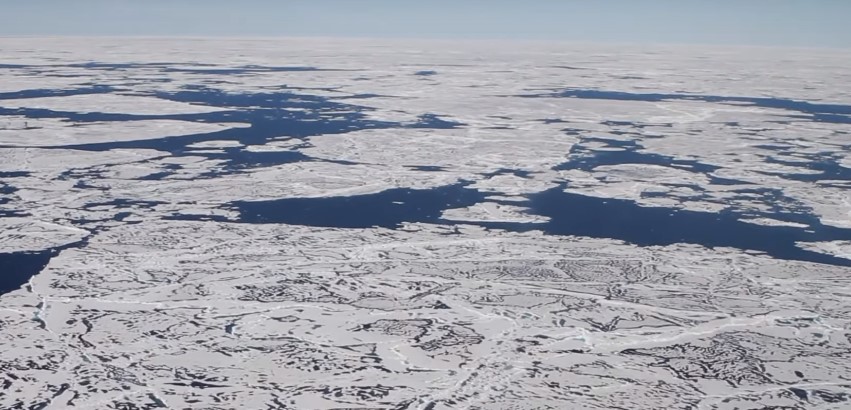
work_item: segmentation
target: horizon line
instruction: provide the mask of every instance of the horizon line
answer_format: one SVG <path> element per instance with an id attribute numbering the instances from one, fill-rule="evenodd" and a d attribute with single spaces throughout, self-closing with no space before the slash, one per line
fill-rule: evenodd
<path id="1" fill-rule="evenodd" d="M 357 41 L 389 42 L 400 41 L 410 41 L 422 43 L 458 43 L 479 44 L 500 42 L 510 44 L 519 44 L 593 46 L 626 47 L 685 47 L 741 49 L 772 49 L 838 51 L 851 52 L 851 46 L 823 45 L 789 45 L 767 44 L 740 44 L 701 42 L 678 43 L 674 42 L 648 42 L 598 41 L 559 39 L 521 38 L 507 38 L 461 37 L 457 38 L 443 37 L 389 36 L 323 36 L 290 34 L 286 35 L 244 35 L 210 34 L 197 35 L 193 34 L 170 34 L 164 35 L 142 34 L 0 34 L 0 40 L 5 39 L 102 39 L 159 40 L 251 40 L 255 41 L 290 40 Z"/>

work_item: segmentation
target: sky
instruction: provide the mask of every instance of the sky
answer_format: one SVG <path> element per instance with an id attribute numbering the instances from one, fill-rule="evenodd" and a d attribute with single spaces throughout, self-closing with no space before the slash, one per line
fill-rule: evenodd
<path id="1" fill-rule="evenodd" d="M 851 48 L 851 0 L 0 0 L 0 36 L 38 35 L 111 36 L 293 36 L 545 40 L 614 43 L 721 44 Z"/>

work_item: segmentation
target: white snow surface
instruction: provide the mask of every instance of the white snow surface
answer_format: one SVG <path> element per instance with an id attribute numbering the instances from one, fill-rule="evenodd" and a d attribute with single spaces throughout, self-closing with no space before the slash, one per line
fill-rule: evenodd
<path id="1" fill-rule="evenodd" d="M 539 214 L 538 195 L 555 191 L 717 218 L 733 213 L 749 229 L 797 230 L 806 239 L 792 245 L 813 255 L 851 259 L 850 240 L 821 240 L 806 231 L 845 234 L 851 227 L 851 187 L 848 180 L 850 123 L 815 121 L 811 113 L 738 101 L 586 99 L 543 96 L 570 88 L 640 94 L 681 94 L 782 99 L 813 104 L 851 105 L 851 54 L 845 51 L 753 48 L 599 46 L 587 44 L 314 39 L 0 38 L 0 71 L 0 275 L 22 275 L 27 266 L 3 263 L 59 249 L 44 268 L 0 296 L 0 408 L 409 409 L 722 409 L 753 408 L 840 409 L 851 404 L 851 268 L 836 261 L 830 264 L 774 257 L 761 250 L 683 243 L 640 246 L 618 239 L 544 233 L 552 218 Z M 457 185 L 482 194 L 477 203 L 454 204 L 447 198 L 433 215 L 394 226 L 341 227 L 291 223 L 245 223 L 236 204 L 297 198 L 336 200 L 401 189 L 418 191 Z M 39 90 L 74 92 L 89 84 L 115 87 L 111 93 L 39 96 Z M 180 99 L 199 90 L 230 98 L 216 105 Z M 460 124 L 450 129 L 427 124 L 428 115 Z M 356 117 L 358 129 L 338 130 L 330 125 Z M 237 112 L 263 112 L 250 126 Z M 292 118 L 287 127 L 268 131 L 267 123 Z M 324 131 L 301 136 L 301 127 Z M 818 166 L 836 163 L 824 176 Z"/>

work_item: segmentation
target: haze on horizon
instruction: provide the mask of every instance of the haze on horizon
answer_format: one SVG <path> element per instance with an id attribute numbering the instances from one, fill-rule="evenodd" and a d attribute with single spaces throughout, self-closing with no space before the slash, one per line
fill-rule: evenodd
<path id="1" fill-rule="evenodd" d="M 433 0 L 426 2 L 382 0 L 242 0 L 150 0 L 142 1 L 120 0 L 0 0 L 0 36 L 292 36 L 555 40 L 614 43 L 669 43 L 851 48 L 851 31 L 846 28 L 851 15 L 851 1 L 841 0 L 609 0 L 593 1 L 565 0 L 529 0 L 521 2 L 506 0 Z"/>

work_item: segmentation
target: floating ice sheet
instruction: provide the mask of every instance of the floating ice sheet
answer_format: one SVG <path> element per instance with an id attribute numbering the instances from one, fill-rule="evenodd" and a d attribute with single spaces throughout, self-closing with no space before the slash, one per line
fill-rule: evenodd
<path id="1" fill-rule="evenodd" d="M 851 55 L 838 51 L 667 47 L 639 49 L 618 46 L 308 39 L 6 39 L 0 40 L 0 346 L 0 408 L 420 408 L 424 409 L 659 408 L 845 408 L 851 399 L 848 385 L 851 317 L 851 202 L 847 108 L 851 103 Z"/>

